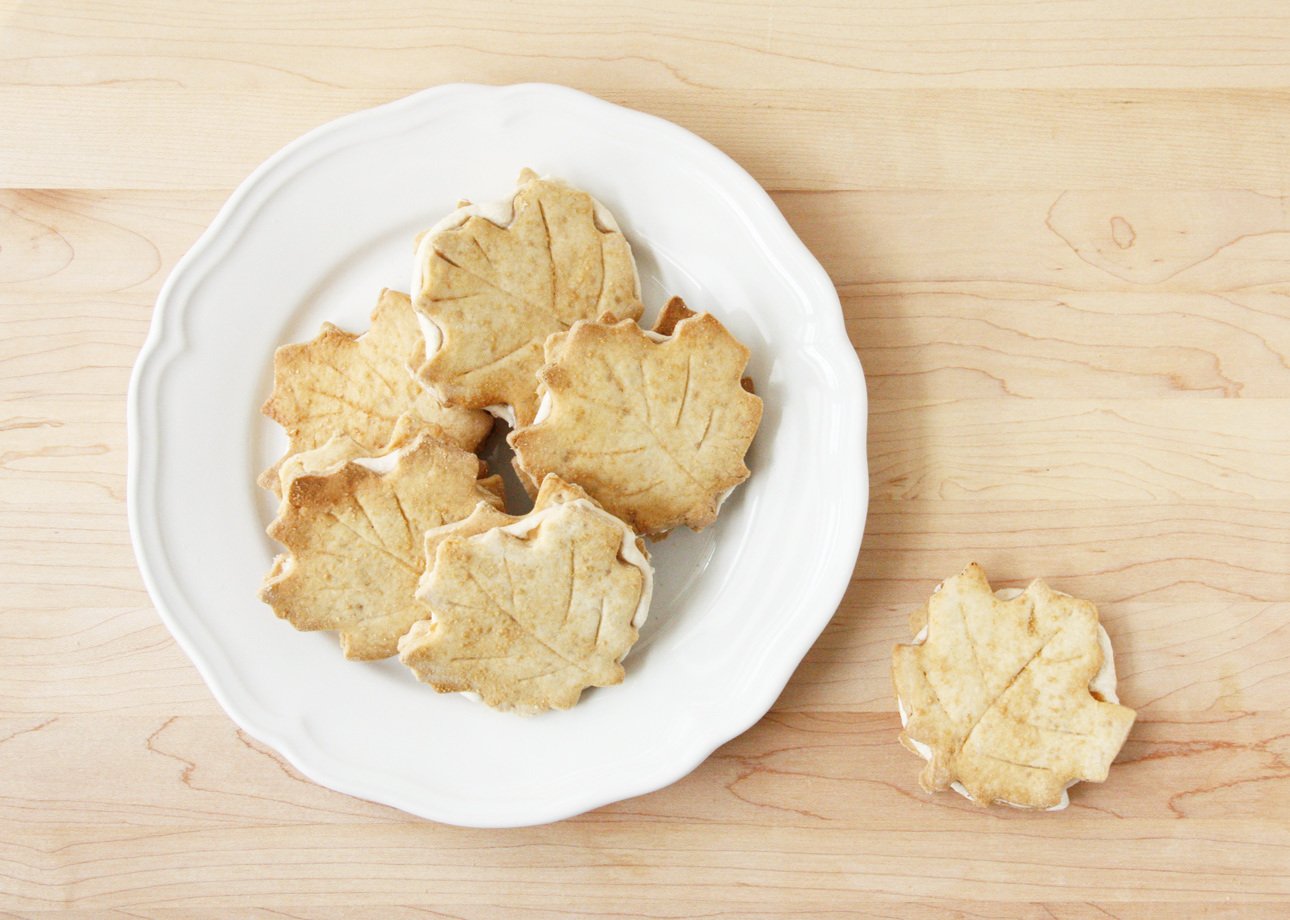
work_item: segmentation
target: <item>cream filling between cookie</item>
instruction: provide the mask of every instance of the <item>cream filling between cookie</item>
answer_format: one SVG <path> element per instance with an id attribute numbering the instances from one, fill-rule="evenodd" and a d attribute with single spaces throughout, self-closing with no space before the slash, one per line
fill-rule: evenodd
<path id="1" fill-rule="evenodd" d="M 1089 690 L 1108 702 L 1118 703 L 1117 680 L 1110 639 L 1100 622 L 1097 627 L 1097 640 L 1103 656 L 1102 666 L 1089 683 Z M 927 745 L 910 737 L 909 742 L 919 756 L 929 762 L 932 757 L 932 749 Z M 1067 790 L 1079 781 L 1073 780 L 1067 784 L 1058 803 L 1044 810 L 1057 811 L 1065 809 L 1070 804 Z M 1012 600 L 1024 593 L 1022 589 L 1006 588 L 994 591 L 995 596 L 1002 601 Z M 908 712 L 903 701 L 898 697 L 897 702 L 902 728 L 908 725 Z M 960 782 L 955 781 L 950 784 L 953 790 L 971 801 L 973 797 Z M 927 638 L 929 628 L 925 625 L 914 638 L 913 645 L 921 645 Z M 1000 803 L 1011 807 L 1025 809 L 1029 807 L 1000 799 Z M 1067 597 L 1071 595 L 1054 591 L 1057 595 Z M 938 586 L 933 593 L 940 591 L 944 584 Z"/>
<path id="2" fill-rule="evenodd" d="M 414 260 L 411 293 L 415 316 L 425 344 L 424 360 L 428 360 L 442 348 L 443 338 L 442 332 L 432 319 L 415 309 L 415 304 L 425 284 L 424 268 L 428 265 L 434 239 L 438 234 L 462 226 L 470 217 L 478 216 L 502 228 L 509 226 L 514 217 L 514 194 L 507 198 L 490 202 L 467 205 L 454 210 L 421 234 L 418 238 Z M 593 207 L 593 217 L 598 229 L 608 232 L 621 232 L 619 224 L 605 205 L 590 195 Z M 512 428 L 517 425 L 513 407 L 503 404 L 483 407 L 484 411 L 504 421 Z M 634 293 L 640 299 L 640 277 L 633 258 Z M 541 180 L 552 180 L 551 176 L 541 176 Z"/>
<path id="3" fill-rule="evenodd" d="M 549 416 L 551 409 L 551 396 L 549 392 L 544 392 L 542 395 L 532 423 L 535 425 L 543 421 Z"/>
<path id="4" fill-rule="evenodd" d="M 394 451 L 378 456 L 353 458 L 351 462 L 370 470 L 379 474 L 385 474 L 394 470 L 400 460 L 411 444 L 408 444 Z"/>

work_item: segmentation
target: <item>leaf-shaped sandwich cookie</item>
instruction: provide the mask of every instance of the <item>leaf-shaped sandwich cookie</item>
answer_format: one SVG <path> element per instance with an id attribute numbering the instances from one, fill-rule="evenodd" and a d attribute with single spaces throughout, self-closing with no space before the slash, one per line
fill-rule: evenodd
<path id="1" fill-rule="evenodd" d="M 653 574 L 642 543 L 631 529 L 590 500 L 581 490 L 548 476 L 531 513 L 515 519 L 482 505 L 469 519 L 426 534 L 427 569 L 417 595 L 429 608 L 431 619 L 416 623 L 399 643 L 400 658 L 422 680 L 441 692 L 471 692 L 496 709 L 528 713 L 572 707 L 586 687 L 615 685 L 624 679 L 622 659 L 634 643 L 648 610 Z"/>
<path id="2" fill-rule="evenodd" d="M 268 529 L 269 536 L 285 545 L 287 551 L 276 558 L 262 588 L 260 598 L 299 630 L 337 630 L 345 656 L 354 659 L 374 659 L 395 655 L 399 638 L 428 612 L 413 596 L 424 567 L 424 534 L 429 530 L 468 517 L 480 502 L 501 508 L 501 481 L 496 477 L 481 478 L 485 466 L 476 456 L 422 432 L 395 452 L 373 460 L 351 439 L 339 438 L 318 449 L 289 458 L 283 465 L 282 494 L 278 515 Z"/>
<path id="3" fill-rule="evenodd" d="M 893 678 L 904 723 L 901 742 L 928 761 L 919 782 L 928 792 L 954 787 L 979 805 L 999 802 L 1025 808 L 1059 808 L 1067 803 L 1066 789 L 1077 780 L 1103 782 L 1134 721 L 1136 712 L 1116 702 L 1109 645 L 1093 604 L 1053 591 L 1042 581 L 1034 581 L 1016 598 L 1005 600 L 993 594 L 984 572 L 974 563 L 957 576 L 948 579 L 911 620 L 916 643 L 894 647 Z"/>
<path id="4" fill-rule="evenodd" d="M 261 487 L 277 489 L 279 465 L 290 455 L 318 448 L 335 435 L 346 435 L 370 452 L 380 452 L 389 444 L 398 420 L 405 415 L 414 425 L 466 450 L 474 451 L 491 430 L 493 420 L 484 411 L 446 406 L 416 379 L 408 364 L 419 365 L 424 344 L 408 295 L 385 289 L 371 315 L 371 329 L 359 336 L 327 323 L 313 341 L 278 347 L 274 357 L 274 391 L 261 410 L 285 429 L 290 443 L 286 455 L 260 477 Z"/>
<path id="5" fill-rule="evenodd" d="M 539 372 L 544 404 L 534 425 L 514 431 L 508 438 L 516 453 L 515 465 L 523 478 L 535 483 L 551 472 L 578 484 L 607 509 L 643 534 L 658 534 L 684 524 L 697 531 L 714 521 L 723 498 L 750 475 L 744 459 L 762 418 L 762 401 L 744 388 L 740 379 L 750 353 L 711 314 L 692 314 L 675 300 L 663 316 L 671 335 L 643 332 L 634 322 L 581 322 L 568 332 L 551 336 L 546 345 L 547 362 Z M 671 325 L 679 309 L 685 317 Z"/>
<path id="6" fill-rule="evenodd" d="M 496 206 L 469 205 L 456 211 L 420 237 L 414 266 L 413 305 L 425 320 L 426 360 L 419 373 L 446 403 L 490 411 L 521 425 L 531 422 L 538 403 L 535 374 L 543 362 L 543 343 L 549 334 L 566 330 L 579 319 L 593 319 L 608 311 L 618 318 L 640 317 L 639 283 L 629 245 L 610 214 L 585 192 L 524 169 L 512 200 Z"/>

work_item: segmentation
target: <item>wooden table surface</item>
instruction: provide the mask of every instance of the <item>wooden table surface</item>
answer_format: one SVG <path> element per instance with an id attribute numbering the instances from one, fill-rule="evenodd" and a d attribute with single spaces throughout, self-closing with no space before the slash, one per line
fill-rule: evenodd
<path id="1" fill-rule="evenodd" d="M 1279 2 L 876 0 L 860 3 L 382 2 L 2 2 L 0 21 L 0 916 L 206 916 L 549 918 L 571 916 L 989 918 L 1287 917 L 1290 913 L 1290 5 Z M 317 787 L 231 723 L 158 619 L 136 571 L 125 518 L 125 386 L 161 283 L 237 183 L 266 156 L 312 126 L 435 83 L 558 81 L 676 121 L 725 149 L 764 185 L 835 281 L 870 385 L 872 504 L 855 578 L 835 618 L 768 716 L 673 787 L 552 826 L 500 832 L 443 827 Z M 1117 651 L 1122 696 L 1141 716 L 1106 785 L 1081 785 L 1060 815 L 977 810 L 955 795 L 925 796 L 915 785 L 920 762 L 901 748 L 887 665 L 911 607 L 972 558 L 1007 585 L 1035 576 L 1098 602 Z"/>

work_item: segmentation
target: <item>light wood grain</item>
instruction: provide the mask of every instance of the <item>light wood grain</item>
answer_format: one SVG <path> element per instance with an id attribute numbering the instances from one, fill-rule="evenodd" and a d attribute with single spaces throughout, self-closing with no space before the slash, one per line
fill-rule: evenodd
<path id="1" fill-rule="evenodd" d="M 1285 187 L 1284 151 L 1290 144 L 1290 92 L 1234 89 L 1190 90 L 808 89 L 787 91 L 769 82 L 761 89 L 690 88 L 599 91 L 608 100 L 671 119 L 726 150 L 768 188 L 811 190 L 935 188 L 998 190 L 1021 188 L 1240 188 L 1276 194 Z M 118 84 L 62 87 L 20 86 L 3 93 L 11 112 L 40 119 L 42 131 L 22 145 L 0 147 L 0 171 L 14 186 L 187 189 L 198 174 L 208 187 L 231 187 L 288 140 L 335 117 L 408 94 L 426 84 L 398 84 L 393 90 L 253 90 L 193 89 L 128 81 Z M 1191 142 L 1196 125 L 1206 125 L 1206 144 Z M 572 84 L 590 92 L 600 88 L 593 79 Z M 237 125 L 237 131 L 212 132 L 211 125 Z M 1259 125 L 1256 136 L 1240 131 L 1240 125 Z M 478 72 L 462 70 L 456 79 L 477 79 Z M 548 71 L 538 66 L 529 75 L 546 79 Z M 70 148 L 60 139 L 78 138 Z"/>
<path id="2" fill-rule="evenodd" d="M 0 916 L 464 918 L 673 917 L 1106 918 L 1281 917 L 1290 912 L 1290 256 L 1290 9 L 1278 2 L 1140 2 L 589 3 L 114 3 L 0 2 L 0 630 Z M 769 716 L 674 786 L 555 826 L 503 832 L 444 828 L 316 786 L 230 722 L 156 617 L 135 568 L 124 513 L 124 389 L 162 280 L 243 176 L 275 148 L 326 119 L 447 81 L 557 80 L 675 120 L 722 146 L 760 179 L 840 288 L 849 334 L 869 374 L 872 510 L 850 591 Z M 956 796 L 919 793 L 916 760 L 899 746 L 887 670 L 891 645 L 908 637 L 907 613 L 971 557 L 1005 585 L 1038 575 L 1097 602 L 1116 647 L 1122 694 L 1141 717 L 1107 784 L 1079 787 L 1060 816 L 977 810 Z"/>

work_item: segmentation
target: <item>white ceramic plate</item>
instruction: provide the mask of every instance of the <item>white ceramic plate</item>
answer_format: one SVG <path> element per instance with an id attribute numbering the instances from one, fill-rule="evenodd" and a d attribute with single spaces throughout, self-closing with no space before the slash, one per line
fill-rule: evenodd
<path id="1" fill-rule="evenodd" d="M 134 370 L 129 401 L 129 511 L 132 537 L 146 584 L 165 622 L 234 720 L 321 784 L 440 821 L 478 827 L 548 822 L 672 783 L 764 714 L 834 612 L 853 570 L 867 508 L 865 383 L 829 279 L 757 183 L 717 149 L 673 124 L 561 87 L 453 85 L 340 119 L 299 139 L 262 164 L 238 189 L 162 289 L 147 342 Z M 727 503 L 717 524 L 699 534 L 679 533 L 653 547 L 658 585 L 645 633 L 627 661 L 628 679 L 617 687 L 589 691 L 575 710 L 529 718 L 498 714 L 460 696 L 438 696 L 394 662 L 363 664 L 342 660 L 332 634 L 299 634 L 257 601 L 255 593 L 277 547 L 263 535 L 273 506 L 253 481 L 283 448 L 282 434 L 257 411 L 271 387 L 271 355 L 276 345 L 313 337 L 323 319 L 359 331 L 382 285 L 407 290 L 413 236 L 465 198 L 480 201 L 506 197 L 523 165 L 591 190 L 618 218 L 637 253 L 649 321 L 670 292 L 716 314 L 753 352 L 749 370 L 765 403 L 765 418 L 748 460 L 754 475 Z"/>

